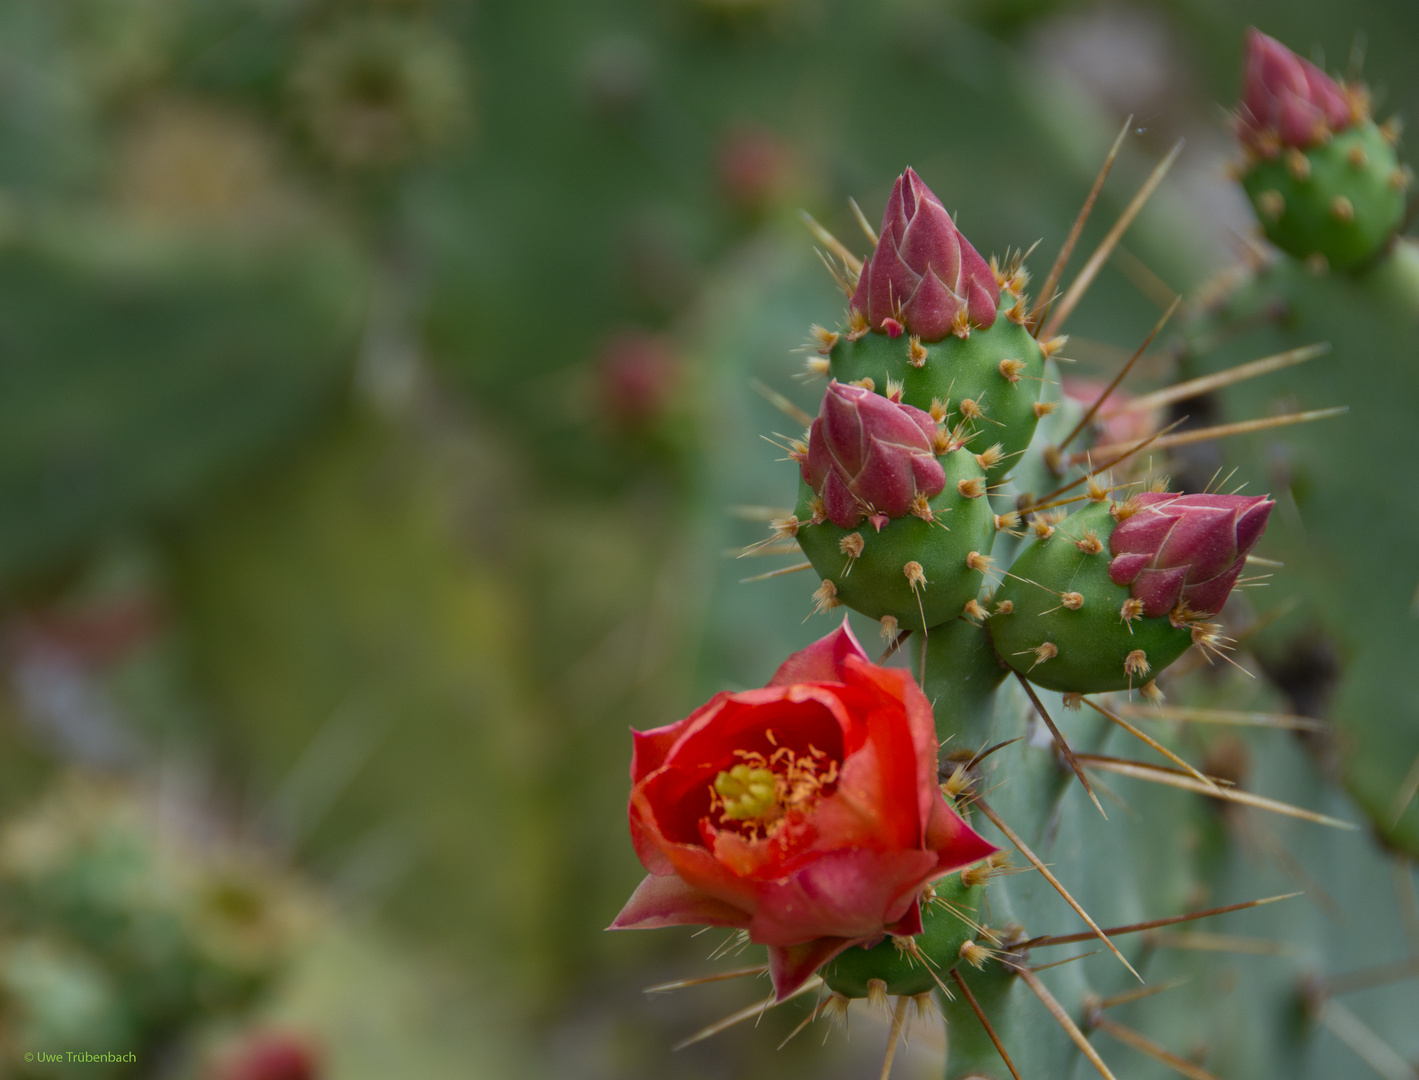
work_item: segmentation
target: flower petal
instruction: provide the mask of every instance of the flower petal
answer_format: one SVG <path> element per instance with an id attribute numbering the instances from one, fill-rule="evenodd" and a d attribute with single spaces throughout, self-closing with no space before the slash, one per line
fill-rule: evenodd
<path id="1" fill-rule="evenodd" d="M 842 666 L 846 658 L 851 655 L 866 663 L 869 659 L 849 626 L 848 620 L 845 616 L 840 626 L 829 634 L 803 649 L 792 654 L 777 670 L 767 685 L 773 687 L 797 683 L 818 682 L 842 682 Z"/>
<path id="2" fill-rule="evenodd" d="M 902 918 L 939 861 L 936 853 L 920 850 L 880 851 L 858 849 L 823 853 L 786 878 L 761 884 L 750 932 L 753 941 L 770 945 L 793 945 L 814 937 L 840 937 L 855 939 L 880 934 L 885 926 Z"/>
<path id="3" fill-rule="evenodd" d="M 642 881 L 608 929 L 644 929 L 680 925 L 702 925 L 747 928 L 750 916 L 737 908 L 696 889 L 676 876 L 662 876 L 651 874 Z"/>
<path id="4" fill-rule="evenodd" d="M 768 948 L 769 970 L 774 989 L 776 1003 L 784 1001 L 819 969 L 856 942 L 839 938 L 822 938 L 792 946 L 772 946 Z"/>

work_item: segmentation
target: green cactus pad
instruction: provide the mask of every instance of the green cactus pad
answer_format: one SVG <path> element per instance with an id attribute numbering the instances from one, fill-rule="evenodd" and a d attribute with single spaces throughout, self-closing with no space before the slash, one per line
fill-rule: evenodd
<path id="1" fill-rule="evenodd" d="M 849 530 L 827 521 L 798 528 L 798 543 L 822 580 L 833 584 L 838 602 L 871 618 L 894 617 L 902 629 L 925 629 L 959 615 L 967 602 L 977 596 L 982 582 L 982 572 L 967 565 L 972 551 L 986 556 L 995 537 L 994 516 L 987 496 L 964 497 L 957 488 L 960 481 L 984 480 L 984 473 L 972 454 L 963 448 L 940 458 L 946 477 L 945 489 L 928 503 L 937 516 L 935 523 L 911 515 L 891 520 L 878 532 L 868 520 Z M 811 520 L 814 493 L 802 482 L 796 513 L 801 521 Z M 926 584 L 914 588 L 904 569 L 910 561 L 920 564 Z M 855 535 L 862 539 L 861 555 L 854 559 L 845 554 L 843 540 Z"/>
<path id="2" fill-rule="evenodd" d="M 1335 135 L 1329 142 L 1305 152 L 1289 151 L 1275 159 L 1254 164 L 1241 181 L 1259 216 L 1268 239 L 1293 256 L 1303 259 L 1319 253 L 1336 269 L 1351 269 L 1372 257 L 1389 240 L 1402 221 L 1405 208 L 1405 180 L 1394 151 L 1377 125 L 1368 119 Z"/>
<path id="3" fill-rule="evenodd" d="M 918 346 L 927 355 L 920 367 L 911 363 L 911 338 L 870 332 L 853 342 L 844 335 L 833 347 L 829 356 L 831 376 L 844 383 L 870 378 L 879 392 L 885 392 L 888 379 L 903 384 L 902 401 L 927 411 L 935 400 L 951 405 L 947 423 L 953 427 L 961 420 L 959 408 L 963 398 L 977 402 L 985 416 L 972 422 L 977 433 L 969 448 L 978 453 L 999 442 L 1007 456 L 989 472 L 993 480 L 1006 473 L 1019 460 L 1014 456 L 1029 444 L 1038 420 L 1034 408 L 1043 387 L 1045 359 L 1037 342 L 1024 327 L 1010 320 L 1004 313 L 1015 297 L 1005 292 L 1003 308 L 990 329 L 974 329 L 965 340 L 950 335 L 943 341 Z M 1002 361 L 1017 360 L 1023 367 L 1003 373 Z"/>
<path id="4" fill-rule="evenodd" d="M 1057 524 L 1052 537 L 1031 542 L 1023 549 L 994 598 L 997 604 L 1008 601 L 1014 610 L 992 616 L 987 624 L 999 658 L 1037 685 L 1061 692 L 1098 693 L 1140 686 L 1178 659 L 1193 641 L 1189 629 L 1174 627 L 1167 617 L 1122 619 L 1121 612 L 1131 590 L 1110 580 L 1108 542 L 1114 526 L 1110 502 L 1091 505 Z M 1077 592 L 1084 600 L 1076 610 L 1064 605 L 1060 595 Z M 1101 548 L 1092 554 L 1078 546 L 1092 531 Z M 1129 666 L 1128 659 L 1140 649 L 1148 667 Z M 1053 656 L 1036 651 L 1048 643 L 1057 650 Z"/>
<path id="5" fill-rule="evenodd" d="M 869 980 L 883 980 L 886 994 L 911 996 L 936 990 L 944 973 L 957 965 L 963 945 L 976 939 L 977 931 L 969 920 L 974 921 L 984 890 L 982 886 L 965 886 L 959 873 L 935 882 L 936 899 L 922 904 L 923 932 L 913 938 L 918 955 L 903 950 L 889 937 L 870 948 L 852 947 L 823 968 L 822 975 L 829 989 L 848 998 L 864 998 L 869 995 Z"/>

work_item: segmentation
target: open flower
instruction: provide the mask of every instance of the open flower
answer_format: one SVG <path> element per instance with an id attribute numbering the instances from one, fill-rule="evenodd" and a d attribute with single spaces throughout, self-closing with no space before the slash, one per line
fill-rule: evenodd
<path id="1" fill-rule="evenodd" d="M 1242 100 L 1239 110 L 1238 134 L 1244 144 L 1264 156 L 1273 157 L 1282 146 L 1304 149 L 1326 140 L 1331 133 L 1344 129 L 1352 122 L 1351 104 L 1344 89 L 1320 68 L 1298 56 L 1278 41 L 1253 28 L 1247 33 L 1247 58 Z"/>
<path id="2" fill-rule="evenodd" d="M 787 659 L 764 689 L 717 695 L 685 719 L 662 728 L 635 734 L 629 819 L 633 842 L 648 875 L 613 922 L 614 930 L 691 924 L 742 928 L 753 941 L 768 946 L 770 973 L 780 1001 L 843 949 L 875 943 L 886 934 L 912 935 L 921 931 L 920 896 L 927 883 L 990 855 L 995 849 L 948 807 L 937 783 L 937 744 L 930 705 L 906 671 L 873 666 L 845 623 L 838 630 Z"/>
<path id="3" fill-rule="evenodd" d="M 1264 531 L 1274 501 L 1264 496 L 1248 497 L 1218 494 L 1143 493 L 1131 500 L 1139 509 L 1116 526 L 1110 538 L 1110 578 L 1118 585 L 1129 585 L 1131 596 L 1142 602 L 1145 617 L 1158 617 L 1173 611 L 1181 602 L 1189 616 L 1210 616 L 1221 610 L 1244 565 L 1246 556 Z"/>
<path id="4" fill-rule="evenodd" d="M 822 497 L 828 518 L 841 528 L 853 528 L 871 513 L 882 513 L 893 518 L 908 515 L 918 494 L 932 498 L 945 488 L 945 473 L 933 447 L 938 426 L 929 414 L 866 389 L 832 381 L 811 427 L 807 455 L 799 464 L 804 480 Z"/>
<path id="5" fill-rule="evenodd" d="M 954 330 L 963 331 L 970 325 L 986 329 L 994 324 L 999 288 L 991 268 L 958 229 L 943 205 L 910 167 L 896 181 L 885 211 L 877 248 L 863 267 L 851 307 L 867 315 L 872 328 L 896 335 L 905 330 L 927 342 L 940 341 Z"/>

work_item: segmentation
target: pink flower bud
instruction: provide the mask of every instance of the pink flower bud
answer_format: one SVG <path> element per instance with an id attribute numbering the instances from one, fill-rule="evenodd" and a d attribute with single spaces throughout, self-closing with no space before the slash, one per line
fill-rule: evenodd
<path id="1" fill-rule="evenodd" d="M 1269 157 L 1282 146 L 1306 149 L 1349 125 L 1353 116 L 1345 90 L 1321 69 L 1290 51 L 1278 41 L 1253 28 L 1247 34 L 1248 52 L 1242 99 L 1239 109 L 1238 135 L 1244 144 Z"/>
<path id="2" fill-rule="evenodd" d="M 672 345 L 662 337 L 639 330 L 629 330 L 618 333 L 608 340 L 601 350 L 597 362 L 598 393 L 606 412 L 617 426 L 630 429 L 647 426 L 662 416 L 674 394 L 680 375 L 680 364 Z"/>
<path id="3" fill-rule="evenodd" d="M 995 320 L 999 288 L 991 268 L 957 228 L 949 213 L 910 167 L 897 179 L 885 210 L 877 249 L 864 265 L 851 306 L 867 315 L 872 327 L 882 331 L 889 320 L 895 320 L 926 342 L 940 341 L 951 332 L 960 313 L 964 312 L 972 325 L 988 329 Z"/>
<path id="4" fill-rule="evenodd" d="M 318 1054 L 306 1039 L 291 1033 L 276 1031 L 265 1031 L 252 1036 L 221 1064 L 216 1073 L 217 1080 L 315 1080 L 321 1073 Z"/>
<path id="5" fill-rule="evenodd" d="M 928 413 L 865 389 L 831 381 L 818 415 L 811 426 L 807 456 L 800 464 L 803 478 L 823 500 L 829 519 L 842 528 L 852 528 L 875 511 L 895 518 L 907 515 L 919 493 L 929 498 L 942 492 L 946 476 L 933 448 L 937 425 Z"/>
<path id="6" fill-rule="evenodd" d="M 1217 494 L 1144 493 L 1131 500 L 1139 509 L 1116 526 L 1110 538 L 1110 578 L 1118 585 L 1129 585 L 1131 595 L 1142 602 L 1145 617 L 1159 617 L 1172 611 L 1181 603 L 1191 615 L 1210 616 L 1221 610 L 1241 571 L 1247 555 L 1263 533 L 1274 502 L 1265 496 L 1248 497 Z"/>

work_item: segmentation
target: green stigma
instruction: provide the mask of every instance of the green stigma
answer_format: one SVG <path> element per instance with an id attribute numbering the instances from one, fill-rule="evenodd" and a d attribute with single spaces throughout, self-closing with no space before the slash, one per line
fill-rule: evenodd
<path id="1" fill-rule="evenodd" d="M 776 816 L 779 808 L 778 788 L 776 774 L 769 769 L 740 763 L 728 770 L 719 772 L 713 782 L 713 788 L 723 801 L 723 817 L 733 820 L 756 820 Z"/>

